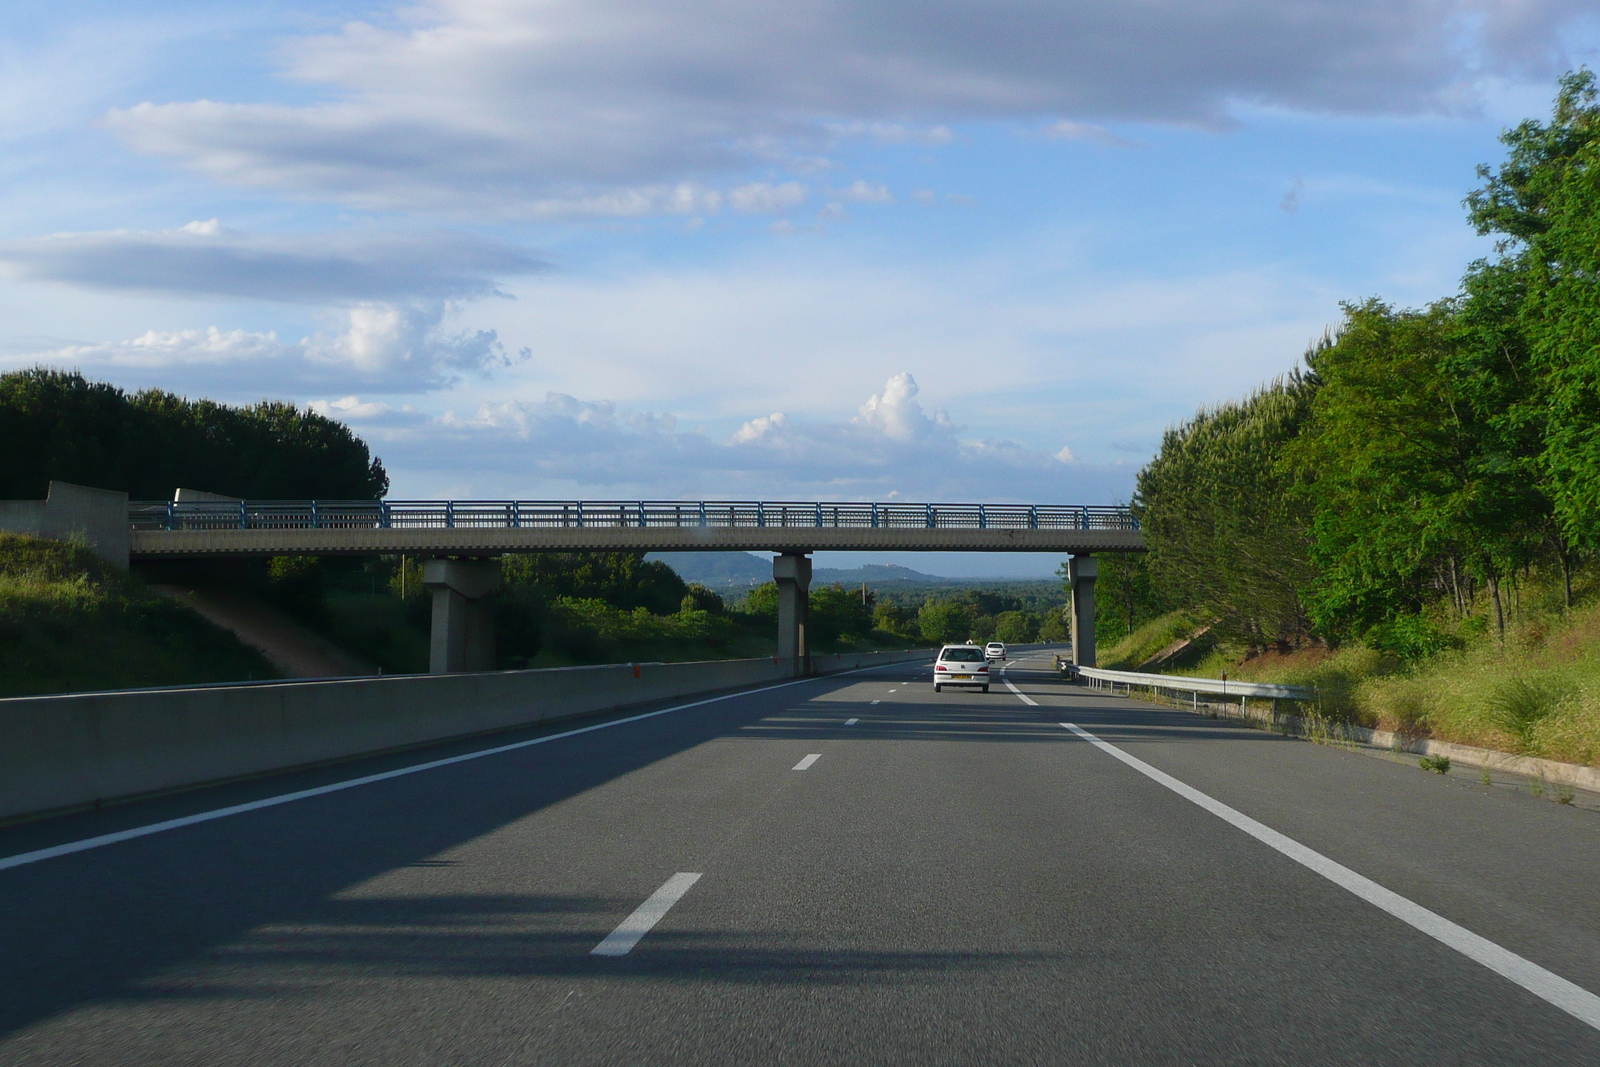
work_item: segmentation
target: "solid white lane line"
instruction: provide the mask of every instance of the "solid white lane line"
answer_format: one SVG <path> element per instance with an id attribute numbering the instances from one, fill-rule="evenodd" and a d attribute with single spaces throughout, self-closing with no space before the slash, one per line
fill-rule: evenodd
<path id="1" fill-rule="evenodd" d="M 562 732 L 423 763 L 164 821 L 0 858 L 0 871 L 188 826 L 329 794 L 361 786 L 508 752 L 714 703 L 810 682 L 818 678 L 803 678 L 754 689 L 721 695 Z M 887 664 L 841 673 L 835 676 L 879 670 L 899 664 Z"/>
<path id="2" fill-rule="evenodd" d="M 857 717 L 852 717 L 843 724 L 846 726 L 850 726 L 854 725 L 859 721 Z"/>
<path id="3" fill-rule="evenodd" d="M 591 955 L 614 957 L 624 956 L 661 920 L 675 903 L 702 877 L 702 873 L 686 873 L 680 872 L 670 878 L 591 951 Z"/>
<path id="4" fill-rule="evenodd" d="M 1600 1029 L 1600 997 L 1516 954 L 1448 920 L 1195 789 L 1069 722 L 1060 725 L 1165 787 L 1364 900 L 1502 976 L 1594 1028 Z"/>
<path id="5" fill-rule="evenodd" d="M 792 768 L 794 771 L 803 771 L 808 769 L 819 759 L 821 754 L 809 754 Z"/>

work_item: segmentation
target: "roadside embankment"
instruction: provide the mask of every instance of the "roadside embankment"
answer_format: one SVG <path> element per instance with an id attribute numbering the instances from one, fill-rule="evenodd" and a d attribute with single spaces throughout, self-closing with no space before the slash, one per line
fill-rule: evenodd
<path id="1" fill-rule="evenodd" d="M 262 656 L 191 610 L 164 597 L 82 545 L 13 534 L 0 534 L 0 696 L 272 678 L 277 674 Z"/>
<path id="2" fill-rule="evenodd" d="M 770 658 L 669 664 L 628 664 L 469 674 L 377 677 L 24 697 L 0 700 L 0 819 L 11 819 L 227 780 L 282 771 L 452 739 L 551 722 L 658 701 L 785 680 L 788 669 Z M 825 674 L 929 658 L 927 650 L 817 656 L 815 671 Z"/>

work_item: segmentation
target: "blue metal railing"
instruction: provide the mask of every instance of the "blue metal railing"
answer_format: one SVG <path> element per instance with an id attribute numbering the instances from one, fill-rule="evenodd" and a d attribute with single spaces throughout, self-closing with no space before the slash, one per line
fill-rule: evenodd
<path id="1" fill-rule="evenodd" d="M 787 528 L 1136 530 L 1140 525 L 1128 507 L 1116 506 L 847 502 L 727 501 L 629 501 L 625 502 L 334 500 L 306 501 L 130 502 L 130 527 L 135 530 L 264 530 L 287 529 L 575 528 L 770 527 Z"/>

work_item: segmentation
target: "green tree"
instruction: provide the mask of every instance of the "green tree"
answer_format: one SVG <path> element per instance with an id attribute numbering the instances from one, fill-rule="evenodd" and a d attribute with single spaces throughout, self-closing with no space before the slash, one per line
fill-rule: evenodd
<path id="1" fill-rule="evenodd" d="M 554 601 L 559 598 L 596 599 L 625 610 L 644 608 L 656 615 L 676 614 L 690 588 L 667 563 L 644 560 L 644 552 L 542 552 L 509 556 L 502 565 L 503 578 L 509 584 L 525 583 L 538 586 L 548 600 Z"/>
<path id="2" fill-rule="evenodd" d="M 1039 627 L 1037 638 L 1040 642 L 1055 643 L 1066 641 L 1070 636 L 1070 630 L 1066 618 L 1066 608 L 1049 610 L 1044 614 Z"/>
<path id="3" fill-rule="evenodd" d="M 1134 506 L 1149 544 L 1149 578 L 1165 600 L 1188 606 L 1213 620 L 1214 631 L 1258 647 L 1274 643 L 1298 643 L 1312 626 L 1302 598 L 1314 575 L 1310 554 L 1306 500 L 1294 492 L 1297 474 L 1281 464 L 1285 446 L 1298 435 L 1309 414 L 1319 383 L 1313 374 L 1293 373 L 1266 386 L 1245 400 L 1202 410 L 1191 421 L 1167 431 L 1157 455 L 1138 475 Z"/>
<path id="4" fill-rule="evenodd" d="M 934 643 L 960 643 L 967 641 L 973 621 L 973 614 L 969 606 L 957 600 L 930 598 L 919 609 L 917 619 L 919 629 L 924 639 Z"/>
<path id="5" fill-rule="evenodd" d="M 723 615 L 727 609 L 722 597 L 714 591 L 700 583 L 689 583 L 680 604 L 680 612 L 705 611 L 713 615 Z"/>
<path id="6" fill-rule="evenodd" d="M 995 638 L 1009 644 L 1029 643 L 1035 640 L 1039 627 L 1039 618 L 1031 613 L 1017 610 L 1003 612 L 995 617 Z"/>
<path id="7" fill-rule="evenodd" d="M 809 623 L 812 639 L 819 642 L 830 642 L 844 635 L 863 637 L 873 630 L 873 613 L 876 597 L 869 591 L 864 598 L 859 589 L 849 589 L 838 583 L 810 590 L 809 603 Z"/>
<path id="8" fill-rule="evenodd" d="M 87 381 L 81 374 L 37 368 L 0 376 L 0 498 L 43 498 L 52 479 L 128 492 L 135 499 L 167 500 L 178 486 L 253 499 L 374 499 L 387 493 L 388 478 L 380 461 L 371 456 L 367 446 L 341 423 L 285 403 L 269 401 L 241 409 L 204 400 L 191 401 L 154 389 L 130 396 L 112 385 Z"/>
<path id="9" fill-rule="evenodd" d="M 1441 302 L 1421 311 L 1397 311 L 1375 300 L 1349 307 L 1337 342 L 1313 353 L 1311 364 L 1320 381 L 1310 429 L 1288 448 L 1289 461 L 1303 470 L 1302 496 L 1313 509 L 1313 557 L 1321 572 L 1313 596 L 1316 621 L 1329 632 L 1364 633 L 1397 617 L 1417 613 L 1428 600 L 1459 587 L 1462 573 L 1487 583 L 1499 612 L 1501 577 L 1530 558 L 1549 507 L 1537 488 L 1537 441 L 1528 439 L 1511 410 L 1520 394 L 1498 370 L 1504 354 L 1462 321 L 1460 300 Z"/>

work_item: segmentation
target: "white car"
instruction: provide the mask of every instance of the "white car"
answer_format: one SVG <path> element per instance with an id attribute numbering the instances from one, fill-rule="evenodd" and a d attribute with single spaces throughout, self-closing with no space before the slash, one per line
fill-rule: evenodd
<path id="1" fill-rule="evenodd" d="M 989 687 L 989 667 L 982 647 L 974 644 L 944 646 L 936 659 L 934 669 L 934 689 L 940 693 L 945 686 L 976 687 L 987 693 Z"/>
<path id="2" fill-rule="evenodd" d="M 985 647 L 984 652 L 987 660 L 1007 660 L 1007 654 L 1006 647 L 1002 642 L 996 641 L 991 641 Z"/>

